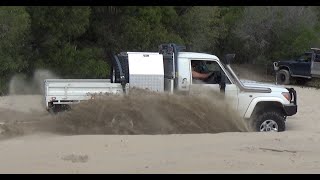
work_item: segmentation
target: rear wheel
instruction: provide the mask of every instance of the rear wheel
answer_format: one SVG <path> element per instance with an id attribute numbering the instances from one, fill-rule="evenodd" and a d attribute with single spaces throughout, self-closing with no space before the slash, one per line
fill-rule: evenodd
<path id="1" fill-rule="evenodd" d="M 290 84 L 290 74 L 288 70 L 283 69 L 281 70 L 277 73 L 277 82 L 280 84 L 286 85 Z"/>
<path id="2" fill-rule="evenodd" d="M 49 109 L 49 112 L 52 114 L 56 114 L 60 112 L 63 112 L 71 110 L 71 107 L 69 105 L 53 104 L 52 105 Z"/>
<path id="3" fill-rule="evenodd" d="M 276 111 L 271 111 L 269 112 L 265 112 L 261 114 L 256 116 L 256 118 L 254 118 L 252 124 L 252 128 L 254 131 L 261 132 L 278 132 L 285 131 L 285 119 L 283 114 Z"/>

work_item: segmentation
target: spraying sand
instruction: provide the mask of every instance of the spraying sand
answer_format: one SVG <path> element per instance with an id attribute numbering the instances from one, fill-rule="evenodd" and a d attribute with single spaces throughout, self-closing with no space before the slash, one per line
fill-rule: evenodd
<path id="1" fill-rule="evenodd" d="M 234 115 L 235 114 L 224 102 L 219 96 L 212 94 L 211 98 L 204 96 L 200 97 L 196 96 L 174 95 L 154 93 L 142 90 L 131 90 L 129 96 L 115 96 L 111 95 L 77 105 L 71 111 L 64 114 L 59 117 L 59 123 L 65 130 L 65 132 L 72 132 L 78 134 L 174 134 L 197 133 L 239 132 L 243 131 L 247 131 L 245 124 L 240 118 Z"/>
<path id="2" fill-rule="evenodd" d="M 4 103 L 9 102 L 15 102 L 15 106 L 7 106 L 8 110 L 2 110 L 2 118 L 4 123 L 2 126 L 3 131 L 1 136 L 9 136 L 25 134 L 36 131 L 75 135 L 84 134 L 180 134 L 203 133 L 238 132 L 248 131 L 245 121 L 235 115 L 236 113 L 225 104 L 221 96 L 215 95 L 214 93 L 201 96 L 194 96 L 162 94 L 143 90 L 132 89 L 129 95 L 125 96 L 115 95 L 108 95 L 72 106 L 72 110 L 67 112 L 60 113 L 55 116 L 41 110 L 32 109 L 27 109 L 26 103 L 21 102 L 22 96 L 11 96 L 2 99 Z M 40 105 L 39 100 L 36 104 L 32 98 L 40 98 L 37 96 L 32 96 L 28 95 L 24 100 L 35 105 Z M 18 109 L 22 112 L 14 112 Z"/>
<path id="3" fill-rule="evenodd" d="M 44 80 L 47 79 L 55 79 L 59 77 L 50 71 L 43 69 L 38 69 L 33 73 L 33 77 L 28 79 L 25 75 L 21 74 L 17 74 L 12 77 L 9 84 L 9 94 L 11 95 L 24 94 L 44 94 Z"/>

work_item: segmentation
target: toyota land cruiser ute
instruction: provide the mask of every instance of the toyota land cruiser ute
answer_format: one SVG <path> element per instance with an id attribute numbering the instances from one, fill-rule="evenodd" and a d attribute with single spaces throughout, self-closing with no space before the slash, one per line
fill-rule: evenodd
<path id="1" fill-rule="evenodd" d="M 280 85 L 266 84 L 255 82 L 242 82 L 236 75 L 229 64 L 235 57 L 234 53 L 226 55 L 223 62 L 216 56 L 211 54 L 191 52 L 183 52 L 185 46 L 178 46 L 174 44 L 163 44 L 159 46 L 159 52 L 125 52 L 112 56 L 113 60 L 110 79 L 45 79 L 45 104 L 48 110 L 53 111 L 58 111 L 71 104 L 78 103 L 84 100 L 88 100 L 92 98 L 92 94 L 103 93 L 118 93 L 123 94 L 130 93 L 130 88 L 140 88 L 163 93 L 180 93 L 188 95 L 199 91 L 204 86 L 224 95 L 226 102 L 242 117 L 247 120 L 254 131 L 284 131 L 287 116 L 291 116 L 297 113 L 297 96 L 296 91 L 292 88 L 286 88 Z M 196 62 L 203 65 L 205 70 L 211 74 L 203 83 L 198 83 L 192 76 L 192 62 Z"/>

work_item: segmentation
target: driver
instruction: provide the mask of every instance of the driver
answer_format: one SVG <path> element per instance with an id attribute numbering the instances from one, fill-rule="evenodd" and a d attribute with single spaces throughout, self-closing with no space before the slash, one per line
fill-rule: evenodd
<path id="1" fill-rule="evenodd" d="M 198 72 L 200 67 L 198 66 L 201 66 L 200 62 L 194 61 L 191 62 L 192 70 L 192 78 L 201 80 L 205 80 L 211 75 L 210 71 L 209 73 L 202 73 Z"/>

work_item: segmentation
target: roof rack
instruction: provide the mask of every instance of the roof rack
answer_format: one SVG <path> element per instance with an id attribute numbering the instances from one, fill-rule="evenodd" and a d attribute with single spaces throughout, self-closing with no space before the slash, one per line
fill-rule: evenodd
<path id="1" fill-rule="evenodd" d="M 320 48 L 311 48 L 311 50 L 320 51 Z"/>

